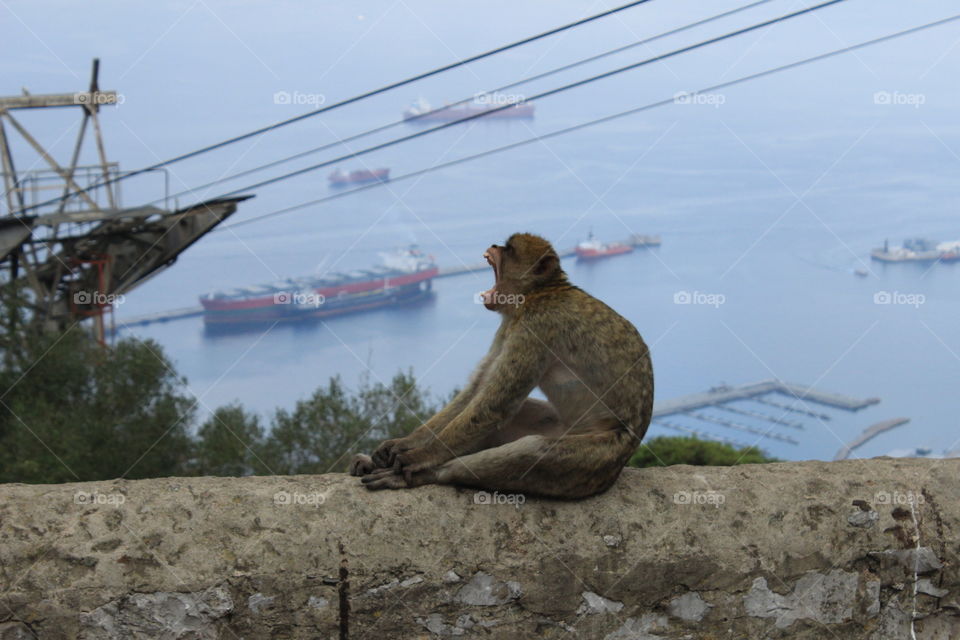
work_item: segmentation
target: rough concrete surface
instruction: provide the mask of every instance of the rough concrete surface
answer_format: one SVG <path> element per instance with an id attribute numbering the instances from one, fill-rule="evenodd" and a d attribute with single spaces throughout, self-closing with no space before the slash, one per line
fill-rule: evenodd
<path id="1" fill-rule="evenodd" d="M 443 487 L 370 493 L 345 475 L 241 478 L 177 478 L 56 485 L 0 485 L 0 639 L 412 638 L 759 639 L 773 638 L 944 639 L 960 637 L 960 583 L 957 558 L 960 544 L 960 460 L 875 459 L 867 461 L 784 463 L 727 468 L 677 467 L 626 471 L 613 488 L 601 496 L 572 503 Z"/>

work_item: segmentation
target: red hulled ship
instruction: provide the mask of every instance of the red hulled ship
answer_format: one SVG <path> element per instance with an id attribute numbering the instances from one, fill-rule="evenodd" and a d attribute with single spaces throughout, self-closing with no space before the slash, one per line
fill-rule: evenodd
<path id="1" fill-rule="evenodd" d="M 254 286 L 206 294 L 200 297 L 206 325 L 235 325 L 268 323 L 326 317 L 414 301 L 431 295 L 432 279 L 437 276 L 438 270 L 432 258 L 413 246 L 404 250 L 388 254 L 381 254 L 384 264 L 368 269 L 314 277 L 292 278 L 271 284 Z"/>
<path id="2" fill-rule="evenodd" d="M 634 247 L 628 244 L 616 243 L 604 244 L 594 239 L 592 231 L 586 241 L 579 243 L 575 249 L 575 253 L 580 260 L 590 260 L 633 252 Z"/>

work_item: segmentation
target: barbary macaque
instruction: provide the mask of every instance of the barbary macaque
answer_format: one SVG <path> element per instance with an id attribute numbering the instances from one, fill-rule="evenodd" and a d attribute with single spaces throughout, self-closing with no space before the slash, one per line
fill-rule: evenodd
<path id="1" fill-rule="evenodd" d="M 494 270 L 494 286 L 482 294 L 484 306 L 501 314 L 502 320 L 492 344 L 462 391 L 443 409 L 407 436 L 382 442 L 371 455 L 355 456 L 350 469 L 370 489 L 415 487 L 430 483 L 463 485 L 493 491 L 508 491 L 563 498 L 579 498 L 605 491 L 614 483 L 649 427 L 653 404 L 653 373 L 648 348 L 635 327 L 608 306 L 570 283 L 551 244 L 537 235 L 522 233 L 512 235 L 503 246 L 493 245 L 483 255 Z M 527 397 L 538 386 L 548 401 Z"/>

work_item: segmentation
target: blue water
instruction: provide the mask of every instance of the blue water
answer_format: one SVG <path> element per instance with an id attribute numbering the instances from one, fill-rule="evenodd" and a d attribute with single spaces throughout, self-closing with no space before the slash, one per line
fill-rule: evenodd
<path id="1" fill-rule="evenodd" d="M 911 417 L 911 424 L 877 438 L 857 453 L 867 456 L 920 446 L 939 452 L 958 446 L 956 381 L 960 372 L 960 265 L 876 265 L 868 261 L 871 247 L 915 235 L 958 240 L 960 132 L 955 124 L 960 92 L 955 80 L 958 28 L 951 26 L 723 91 L 707 104 L 678 104 L 229 231 L 213 233 L 188 250 L 175 265 L 129 294 L 117 318 L 195 304 L 199 293 L 312 272 L 318 265 L 339 270 L 372 265 L 380 252 L 416 241 L 443 265 L 478 262 L 484 248 L 521 229 L 543 234 L 560 247 L 572 246 L 591 230 L 601 239 L 621 240 L 633 232 L 662 234 L 663 247 L 588 265 L 564 262 L 572 280 L 632 320 L 651 344 L 659 399 L 774 377 L 854 396 L 882 398 L 880 405 L 822 423 L 809 419 L 799 445 L 757 441 L 775 455 L 789 459 L 828 458 L 870 423 L 896 416 Z M 218 0 L 191 7 L 160 3 L 145 13 L 117 11 L 113 5 L 62 7 L 55 17 L 38 4 L 11 0 L 18 17 L 3 42 L 17 64 L 0 69 L 8 95 L 26 84 L 34 94 L 84 88 L 92 55 L 102 57 L 100 86 L 121 91 L 124 104 L 100 110 L 109 153 L 129 170 L 307 110 L 273 101 L 276 91 L 322 94 L 328 103 L 603 9 L 572 0 L 527 5 L 504 0 L 443 6 L 424 0 L 364 3 L 363 9 L 338 3 L 234 3 Z M 297 401 L 338 373 L 349 384 L 387 379 L 408 367 L 438 396 L 462 383 L 492 336 L 498 317 L 473 303 L 473 294 L 490 286 L 487 272 L 436 281 L 433 303 L 333 319 L 312 326 L 278 326 L 268 332 L 208 338 L 199 318 L 137 328 L 127 333 L 158 339 L 207 409 L 236 400 L 264 414 Z M 948 0 L 909 4 L 887 0 L 869 3 L 855 0 L 787 24 L 537 102 L 536 121 L 465 125 L 345 163 L 343 169 L 390 167 L 394 176 L 948 15 L 956 9 Z M 737 6 L 733 1 L 660 0 L 604 21 L 174 166 L 169 177 L 176 191 L 396 119 L 407 104 L 421 94 L 437 105 Z M 518 89 L 526 95 L 796 9 L 795 2 L 775 2 L 741 16 Z M 261 190 L 234 215 L 235 222 L 328 194 L 324 170 Z M 24 121 L 58 157 L 69 157 L 72 143 L 66 111 L 58 123 L 25 113 Z M 152 177 L 124 184 L 124 203 L 132 206 L 158 197 L 158 180 Z M 878 291 L 925 296 L 920 306 L 874 304 Z M 673 304 L 675 293 L 723 295 L 718 306 Z M 877 104 L 876 93 L 922 97 L 922 104 Z M 388 138 L 385 134 L 350 145 L 353 150 Z M 81 20 L 92 29 L 77 39 L 75 25 Z M 852 275 L 855 268 L 872 269 L 867 279 Z M 715 426 L 714 433 L 751 439 Z"/>

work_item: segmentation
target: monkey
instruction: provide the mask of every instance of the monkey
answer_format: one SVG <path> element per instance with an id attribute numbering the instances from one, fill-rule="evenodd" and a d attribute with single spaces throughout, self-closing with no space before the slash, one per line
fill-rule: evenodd
<path id="1" fill-rule="evenodd" d="M 407 436 L 381 442 L 371 455 L 357 454 L 350 466 L 350 474 L 358 476 L 368 489 L 398 489 L 433 484 L 451 484 L 493 491 L 514 492 L 564 499 L 577 499 L 604 492 L 614 483 L 646 433 L 652 414 L 654 389 L 652 364 L 648 349 L 636 327 L 604 303 L 570 283 L 550 242 L 536 235 L 515 232 L 503 245 L 492 245 L 482 254 L 493 270 L 494 286 L 481 294 L 484 307 L 502 316 L 491 346 L 462 389 L 446 406 Z M 527 397 L 537 387 L 547 400 Z"/>

